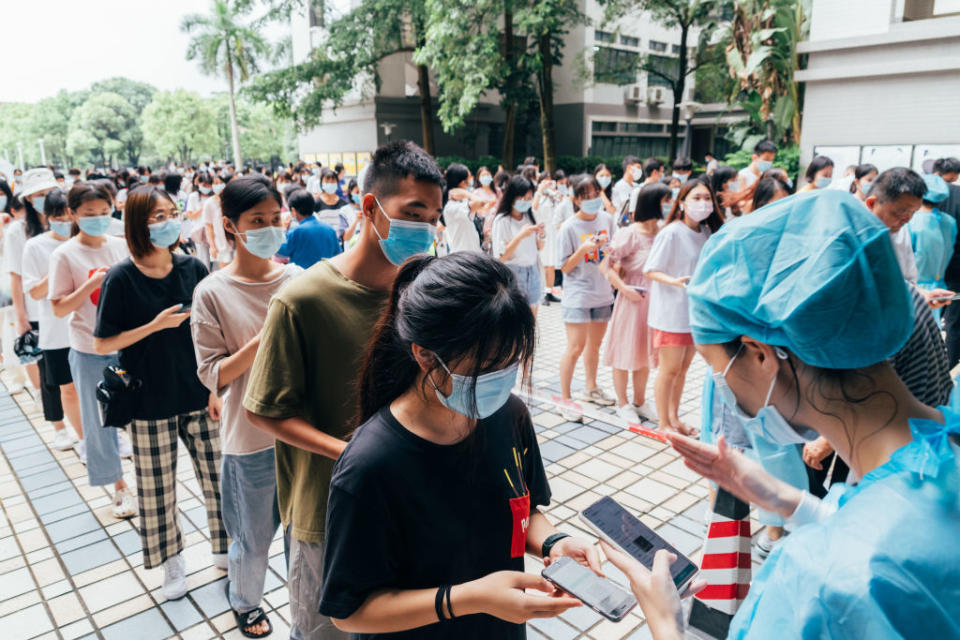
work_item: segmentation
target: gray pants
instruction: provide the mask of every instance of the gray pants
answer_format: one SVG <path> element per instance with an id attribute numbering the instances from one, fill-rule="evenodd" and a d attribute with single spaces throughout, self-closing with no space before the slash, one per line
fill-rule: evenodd
<path id="1" fill-rule="evenodd" d="M 335 627 L 330 619 L 318 613 L 321 592 L 324 548 L 322 543 L 300 541 L 290 536 L 288 529 L 287 536 L 289 543 L 288 576 L 288 586 L 290 598 L 291 623 L 290 640 L 346 640 L 349 636 Z"/>

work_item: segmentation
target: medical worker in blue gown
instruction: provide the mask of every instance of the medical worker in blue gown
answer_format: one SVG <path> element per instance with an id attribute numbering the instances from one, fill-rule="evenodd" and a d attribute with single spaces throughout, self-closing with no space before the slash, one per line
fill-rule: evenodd
<path id="1" fill-rule="evenodd" d="M 960 416 L 944 407 L 934 409 L 914 399 L 886 360 L 901 348 L 911 333 L 913 308 L 885 226 L 848 193 L 827 190 L 797 195 L 728 223 L 707 242 L 688 288 L 692 331 L 698 350 L 712 368 L 717 391 L 748 430 L 780 442 L 823 435 L 849 465 L 856 484 L 835 485 L 823 501 L 776 479 L 720 439 L 716 445 L 671 435 L 671 441 L 690 467 L 745 500 L 786 517 L 794 532 L 776 547 L 755 577 L 747 597 L 731 624 L 729 638 L 819 639 L 960 638 L 960 446 Z M 605 545 L 607 556 L 627 574 L 655 639 L 683 638 L 680 601 L 668 571 L 670 555 L 661 550 L 651 571 Z"/>
<path id="2" fill-rule="evenodd" d="M 923 178 L 927 187 L 927 191 L 923 198 L 922 208 L 914 214 L 907 224 L 918 271 L 917 285 L 926 290 L 947 288 L 944 280 L 946 268 L 952 257 L 958 231 L 956 221 L 953 216 L 940 211 L 938 205 L 949 197 L 949 189 L 947 184 L 938 174 L 925 174 Z M 940 310 L 935 308 L 934 315 L 939 320 Z"/>

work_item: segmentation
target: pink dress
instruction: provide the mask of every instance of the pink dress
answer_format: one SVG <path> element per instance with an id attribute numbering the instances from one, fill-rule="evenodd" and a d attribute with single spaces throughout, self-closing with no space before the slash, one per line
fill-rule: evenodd
<path id="1" fill-rule="evenodd" d="M 621 294 L 617 296 L 609 326 L 603 364 L 621 370 L 631 371 L 654 366 L 654 351 L 652 347 L 653 331 L 648 327 L 647 320 L 650 297 L 649 293 L 650 281 L 643 276 L 643 267 L 654 241 L 654 235 L 645 234 L 637 224 L 617 230 L 609 249 L 610 266 L 620 263 L 620 275 L 626 284 L 644 287 L 648 290 L 642 302 L 633 302 Z"/>

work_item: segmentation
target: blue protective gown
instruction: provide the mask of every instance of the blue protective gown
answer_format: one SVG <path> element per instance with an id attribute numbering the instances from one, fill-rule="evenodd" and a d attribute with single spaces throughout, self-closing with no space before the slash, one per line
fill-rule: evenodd
<path id="1" fill-rule="evenodd" d="M 732 621 L 728 638 L 788 638 L 817 639 L 960 638 L 960 448 L 947 437 L 960 435 L 960 415 L 941 406 L 947 425 L 921 420 L 910 421 L 914 440 L 894 453 L 890 461 L 867 474 L 857 486 L 836 485 L 826 499 L 838 502 L 837 512 L 821 522 L 801 526 L 775 548 L 753 581 L 748 596 Z"/>
<path id="2" fill-rule="evenodd" d="M 957 235 L 957 224 L 953 217 L 935 208 L 931 211 L 919 211 L 914 214 L 908 224 L 918 272 L 918 284 L 925 289 L 945 286 L 943 279 L 954 250 L 954 245 Z"/>

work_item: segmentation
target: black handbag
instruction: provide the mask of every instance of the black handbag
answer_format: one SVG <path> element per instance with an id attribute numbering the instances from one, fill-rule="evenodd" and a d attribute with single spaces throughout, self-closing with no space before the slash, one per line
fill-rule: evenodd
<path id="1" fill-rule="evenodd" d="M 96 396 L 99 403 L 102 426 L 122 428 L 131 421 L 137 404 L 142 382 L 123 369 L 117 366 L 106 366 L 103 372 L 103 379 L 97 384 Z"/>
<path id="2" fill-rule="evenodd" d="M 34 329 L 30 329 L 15 339 L 14 344 L 14 353 L 18 356 L 20 364 L 24 365 L 34 363 L 41 359 L 42 355 L 42 350 L 39 346 L 39 336 L 38 331 Z"/>

